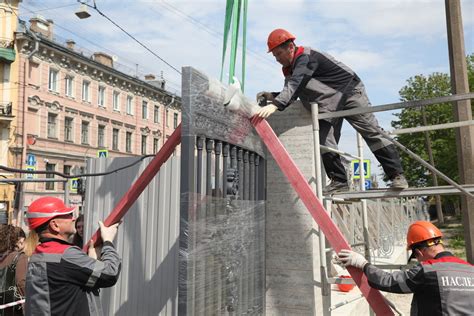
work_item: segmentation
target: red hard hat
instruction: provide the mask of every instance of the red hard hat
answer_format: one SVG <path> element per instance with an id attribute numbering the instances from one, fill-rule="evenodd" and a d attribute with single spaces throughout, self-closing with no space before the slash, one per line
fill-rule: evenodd
<path id="1" fill-rule="evenodd" d="M 295 40 L 296 38 L 294 35 L 287 31 L 283 29 L 275 29 L 269 34 L 267 42 L 268 48 L 268 53 L 272 51 L 275 48 L 289 40 Z"/>
<path id="2" fill-rule="evenodd" d="M 441 231 L 435 226 L 431 223 L 426 221 L 416 221 L 410 225 L 407 235 L 407 250 L 411 249 L 413 245 L 425 241 L 437 238 L 441 238 L 443 235 Z"/>
<path id="3" fill-rule="evenodd" d="M 57 216 L 64 215 L 72 213 L 75 207 L 67 207 L 61 199 L 53 197 L 41 197 L 31 203 L 27 210 L 26 217 L 28 221 L 29 228 L 33 230 Z"/>

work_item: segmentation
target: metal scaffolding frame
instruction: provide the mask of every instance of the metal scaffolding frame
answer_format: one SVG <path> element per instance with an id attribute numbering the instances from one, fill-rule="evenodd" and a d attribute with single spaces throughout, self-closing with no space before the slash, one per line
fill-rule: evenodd
<path id="1" fill-rule="evenodd" d="M 380 213 L 383 213 L 381 198 L 402 198 L 431 195 L 448 195 L 460 194 L 472 198 L 474 191 L 474 185 L 460 185 L 450 179 L 434 167 L 430 165 L 408 149 L 390 137 L 390 135 L 419 132 L 450 128 L 456 128 L 473 125 L 474 121 L 470 120 L 436 125 L 396 130 L 388 133 L 380 129 L 382 136 L 389 140 L 434 173 L 439 175 L 452 185 L 420 188 L 410 188 L 395 191 L 388 189 L 365 190 L 364 181 L 360 181 L 360 190 L 338 193 L 330 197 L 323 197 L 322 192 L 323 184 L 326 178 L 322 172 L 321 149 L 327 150 L 360 160 L 360 174 L 364 174 L 363 152 L 361 136 L 357 133 L 358 154 L 354 155 L 319 145 L 319 120 L 343 117 L 359 114 L 380 112 L 408 108 L 429 106 L 435 104 L 474 99 L 474 93 L 463 93 L 423 100 L 395 103 L 383 105 L 324 113 L 318 113 L 317 103 L 311 104 L 313 127 L 314 149 L 316 177 L 316 192 L 318 197 L 324 201 L 327 210 L 332 211 L 331 203 L 336 201 L 351 205 L 352 202 L 361 202 L 361 221 L 363 242 L 349 238 L 351 246 L 363 246 L 366 258 L 371 262 L 373 247 L 376 243 L 369 235 L 369 224 L 367 206 L 367 200 L 376 199 L 378 207 L 376 214 L 378 224 L 376 230 L 378 235 L 380 231 Z M 358 300 L 359 298 L 347 301 L 331 306 L 331 284 L 346 283 L 354 284 L 352 280 L 345 280 L 338 278 L 327 278 L 328 270 L 327 253 L 322 251 L 320 255 L 321 264 L 320 268 L 322 283 L 323 307 L 324 315 L 330 315 L 334 309 Z M 409 224 L 406 219 L 421 219 L 424 214 L 418 214 L 416 210 L 405 209 L 406 218 L 397 219 L 401 223 L 397 229 L 392 227 L 390 231 L 399 237 L 404 235 L 400 230 L 402 224 Z M 352 222 L 345 229 L 346 233 L 353 237 L 356 223 Z M 320 230 L 320 249 L 326 249 L 324 236 Z M 380 267 L 384 268 L 403 268 L 407 266 L 389 264 Z M 334 212 L 331 217 L 340 223 L 342 219 Z M 377 239 L 379 247 L 383 241 L 379 235 Z M 390 242 L 398 242 L 393 237 Z M 474 229 L 470 227 L 464 227 L 468 230 Z M 396 312 L 396 307 L 390 304 Z"/>

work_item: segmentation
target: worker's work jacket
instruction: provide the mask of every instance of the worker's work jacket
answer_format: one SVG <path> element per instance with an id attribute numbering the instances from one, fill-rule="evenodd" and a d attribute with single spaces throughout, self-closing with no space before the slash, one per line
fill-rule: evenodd
<path id="1" fill-rule="evenodd" d="M 314 101 L 318 104 L 320 113 L 326 112 L 330 112 L 342 109 L 346 99 L 355 93 L 355 87 L 361 83 L 360 79 L 349 67 L 333 58 L 329 54 L 317 51 L 308 47 L 298 47 L 291 65 L 283 68 L 283 73 L 285 77 L 285 82 L 283 90 L 278 93 L 274 93 L 275 97 L 274 103 L 279 110 L 283 110 L 298 98 L 307 106 Z"/>
<path id="2" fill-rule="evenodd" d="M 433 259 L 421 262 L 411 269 L 404 271 L 398 271 L 391 273 L 386 272 L 370 264 L 364 265 L 364 272 L 368 279 L 368 283 L 372 287 L 383 291 L 395 293 L 414 293 L 411 308 L 411 315 L 426 315 L 430 316 L 443 315 L 473 315 L 474 311 L 474 266 L 469 263 L 454 256 L 449 252 L 445 251 L 440 253 Z"/>
<path id="3" fill-rule="evenodd" d="M 121 265 L 119 256 L 111 242 L 104 241 L 100 261 L 90 257 L 78 247 L 59 239 L 47 239 L 41 239 L 29 261 L 26 284 L 26 315 L 103 315 L 99 297 L 99 289 L 112 286 L 117 282 Z"/>

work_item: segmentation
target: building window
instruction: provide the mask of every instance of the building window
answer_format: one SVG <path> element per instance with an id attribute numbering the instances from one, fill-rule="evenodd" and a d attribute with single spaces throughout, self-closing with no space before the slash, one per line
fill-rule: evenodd
<path id="1" fill-rule="evenodd" d="M 178 113 L 174 113 L 174 124 L 173 122 L 174 129 L 176 129 L 178 125 Z"/>
<path id="2" fill-rule="evenodd" d="M 147 101 L 143 101 L 142 104 L 142 119 L 147 119 L 148 117 L 148 113 L 147 109 L 148 109 L 147 105 Z"/>
<path id="3" fill-rule="evenodd" d="M 72 97 L 74 96 L 73 79 L 75 79 L 71 76 L 66 76 L 65 79 L 65 94 L 70 97 Z"/>
<path id="4" fill-rule="evenodd" d="M 119 129 L 114 128 L 113 130 L 112 145 L 112 149 L 115 150 L 119 150 Z"/>
<path id="5" fill-rule="evenodd" d="M 54 190 L 55 184 L 54 186 L 54 182 L 46 182 L 45 186 L 45 190 Z M 46 171 L 55 171 L 55 164 L 46 163 Z M 50 173 L 47 173 L 46 176 L 47 179 L 54 179 L 54 174 Z"/>
<path id="6" fill-rule="evenodd" d="M 49 84 L 48 86 L 50 91 L 58 92 L 57 86 L 58 78 L 59 71 L 54 69 L 50 68 L 49 73 Z"/>
<path id="7" fill-rule="evenodd" d="M 71 173 L 71 169 L 72 169 L 71 165 L 64 165 L 63 168 L 63 173 L 66 175 L 70 175 Z M 68 182 L 63 182 L 63 190 L 66 190 L 66 186 L 68 185 Z"/>
<path id="8" fill-rule="evenodd" d="M 105 126 L 103 125 L 98 125 L 98 147 L 104 147 L 105 139 Z"/>
<path id="9" fill-rule="evenodd" d="M 126 109 L 126 113 L 130 115 L 133 115 L 133 97 L 131 96 L 127 96 Z"/>
<path id="10" fill-rule="evenodd" d="M 84 144 L 89 144 L 89 122 L 83 121 L 81 125 L 81 143 Z"/>
<path id="11" fill-rule="evenodd" d="M 166 109 L 166 113 L 165 120 L 166 122 L 165 123 L 166 127 L 169 127 L 169 109 Z"/>
<path id="12" fill-rule="evenodd" d="M 105 87 L 101 86 L 99 86 L 98 91 L 98 106 L 101 107 L 105 107 Z"/>
<path id="13" fill-rule="evenodd" d="M 131 153 L 132 151 L 132 132 L 126 132 L 126 152 L 127 152 Z"/>
<path id="14" fill-rule="evenodd" d="M 73 140 L 73 118 L 69 117 L 65 117 L 64 128 L 64 140 L 72 142 Z"/>
<path id="15" fill-rule="evenodd" d="M 154 138 L 153 141 L 153 153 L 157 153 L 159 149 L 159 140 L 158 138 Z"/>
<path id="16" fill-rule="evenodd" d="M 57 126 L 57 115 L 52 113 L 48 113 L 48 121 L 47 132 L 48 138 L 57 138 L 56 130 Z"/>
<path id="17" fill-rule="evenodd" d="M 159 106 L 155 105 L 154 108 L 154 123 L 159 123 Z"/>
<path id="18" fill-rule="evenodd" d="M 90 82 L 84 80 L 82 86 L 82 100 L 86 102 L 90 102 Z"/>
<path id="19" fill-rule="evenodd" d="M 147 136 L 146 135 L 142 135 L 141 138 L 141 153 L 142 155 L 146 155 L 147 140 Z"/>
<path id="20" fill-rule="evenodd" d="M 118 111 L 120 111 L 120 93 L 116 91 L 114 91 L 113 94 L 113 110 Z"/>

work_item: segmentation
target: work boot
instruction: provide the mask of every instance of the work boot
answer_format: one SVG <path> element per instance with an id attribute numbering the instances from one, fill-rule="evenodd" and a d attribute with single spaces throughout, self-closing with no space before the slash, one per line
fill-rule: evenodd
<path id="1" fill-rule="evenodd" d="M 408 188 L 408 184 L 406 179 L 403 174 L 398 174 L 400 175 L 397 175 L 391 179 L 392 182 L 390 188 L 393 189 L 399 190 Z"/>
<path id="2" fill-rule="evenodd" d="M 347 182 L 348 181 L 343 182 L 334 180 L 331 180 L 331 182 L 323 188 L 323 195 L 325 195 L 325 196 L 333 194 L 337 192 L 348 191 L 349 191 L 349 186 Z"/>

